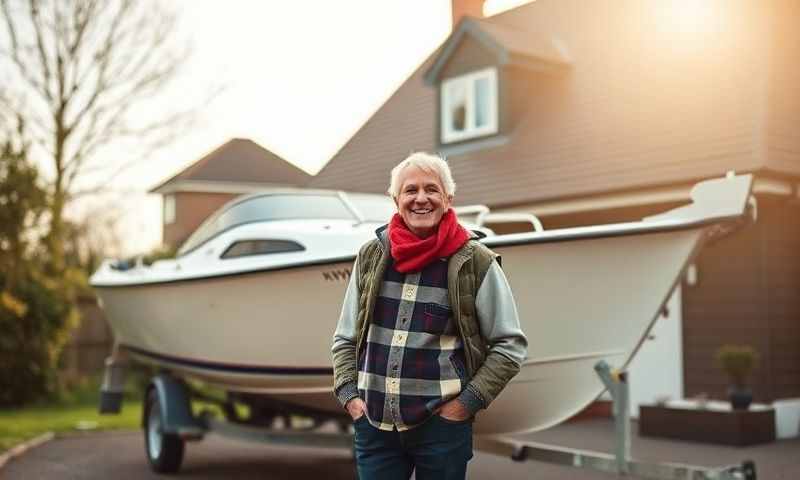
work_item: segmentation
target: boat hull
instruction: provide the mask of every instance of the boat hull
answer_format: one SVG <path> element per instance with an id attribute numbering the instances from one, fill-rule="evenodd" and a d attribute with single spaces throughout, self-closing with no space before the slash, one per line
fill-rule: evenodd
<path id="1" fill-rule="evenodd" d="M 704 237 L 704 226 L 651 233 L 511 244 L 487 241 L 502 258 L 502 264 L 517 300 L 522 327 L 529 339 L 528 357 L 521 370 L 489 409 L 477 415 L 476 433 L 505 433 L 540 430 L 558 423 L 580 411 L 600 395 L 604 388 L 592 369 L 600 359 L 621 368 L 633 357 Z M 331 393 L 332 378 L 330 346 L 351 265 L 350 261 L 149 285 L 97 288 L 118 343 L 140 360 L 158 363 L 177 374 L 196 378 L 231 391 L 256 392 L 300 405 L 341 412 Z"/>
<path id="2" fill-rule="evenodd" d="M 476 427 L 477 433 L 499 433 L 541 430 L 562 422 L 585 408 L 603 392 L 604 386 L 594 371 L 595 364 L 602 360 L 617 368 L 623 368 L 630 362 L 654 324 L 688 264 L 700 248 L 704 235 L 702 228 L 679 231 L 541 244 L 529 250 L 522 246 L 495 249 L 503 255 L 503 264 L 518 303 L 522 325 L 529 339 L 528 357 L 520 372 L 486 412 L 482 412 Z"/>

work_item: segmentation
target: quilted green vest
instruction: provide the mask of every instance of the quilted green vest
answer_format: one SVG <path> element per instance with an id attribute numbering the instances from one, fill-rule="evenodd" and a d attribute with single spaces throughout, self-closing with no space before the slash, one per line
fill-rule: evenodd
<path id="1" fill-rule="evenodd" d="M 478 289 L 492 262 L 498 255 L 482 244 L 474 240 L 470 240 L 450 258 L 448 266 L 448 291 L 450 306 L 464 346 L 467 366 L 467 373 L 487 406 L 502 389 L 510 378 L 518 372 L 518 366 L 510 366 L 503 364 L 493 365 L 478 378 L 474 378 L 477 371 L 487 359 L 488 347 L 480 332 L 475 306 L 475 300 Z M 365 343 L 368 327 L 371 322 L 376 299 L 379 292 L 387 264 L 389 253 L 377 238 L 363 245 L 359 254 L 357 281 L 360 294 L 358 313 L 356 324 L 357 337 L 355 355 L 356 360 Z M 337 379 L 335 383 L 339 384 L 341 379 Z"/>

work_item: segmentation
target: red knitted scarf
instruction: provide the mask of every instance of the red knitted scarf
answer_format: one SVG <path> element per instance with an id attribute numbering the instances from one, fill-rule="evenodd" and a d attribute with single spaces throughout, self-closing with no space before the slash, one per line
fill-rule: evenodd
<path id="1" fill-rule="evenodd" d="M 399 214 L 394 214 L 389 225 L 389 236 L 391 247 L 391 254 L 395 262 L 395 269 L 402 273 L 416 272 L 421 270 L 435 259 L 450 256 L 465 244 L 469 238 L 469 234 L 458 222 L 455 213 L 451 208 L 442 217 L 436 233 L 422 240 L 409 230 Z"/>

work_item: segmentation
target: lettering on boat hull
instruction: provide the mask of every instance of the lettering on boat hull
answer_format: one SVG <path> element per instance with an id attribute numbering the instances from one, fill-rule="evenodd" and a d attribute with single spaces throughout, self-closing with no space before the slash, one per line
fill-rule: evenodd
<path id="1" fill-rule="evenodd" d="M 327 281 L 339 282 L 340 281 L 348 281 L 351 274 L 351 270 L 346 268 L 344 269 L 340 269 L 325 271 L 322 272 L 323 278 Z"/>

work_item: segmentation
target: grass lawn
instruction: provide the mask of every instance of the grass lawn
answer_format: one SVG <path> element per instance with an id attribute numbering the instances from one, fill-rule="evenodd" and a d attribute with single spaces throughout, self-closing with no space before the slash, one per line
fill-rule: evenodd
<path id="1" fill-rule="evenodd" d="M 0 409 L 0 454 L 20 443 L 50 431 L 59 434 L 74 432 L 122 429 L 137 430 L 141 428 L 142 398 L 143 385 L 131 377 L 125 386 L 125 399 L 121 413 L 117 415 L 100 415 L 97 410 L 98 406 L 100 378 L 93 378 L 70 391 L 60 394 L 59 399 L 40 405 L 35 405 L 14 409 Z M 224 416 L 218 405 L 204 401 L 192 400 L 192 408 L 195 415 L 199 415 L 202 410 L 219 417 Z M 225 398 L 224 392 L 206 388 L 203 391 L 208 395 L 221 399 Z M 235 404 L 239 415 L 246 418 L 250 410 L 243 405 Z"/>
<path id="2" fill-rule="evenodd" d="M 124 402 L 123 411 L 118 415 L 100 415 L 97 411 L 97 405 L 64 405 L 42 406 L 0 411 L 0 453 L 17 444 L 49 431 L 57 433 L 74 432 L 86 429 L 97 430 L 122 429 L 140 429 L 141 413 L 141 402 L 137 401 Z"/>
<path id="3" fill-rule="evenodd" d="M 138 395 L 126 393 L 125 400 L 121 413 L 117 415 L 99 415 L 98 410 L 98 391 L 95 383 L 76 393 L 65 395 L 59 402 L 13 409 L 0 409 L 0 453 L 20 443 L 49 431 L 60 433 L 117 429 L 140 429 L 142 405 Z"/>

